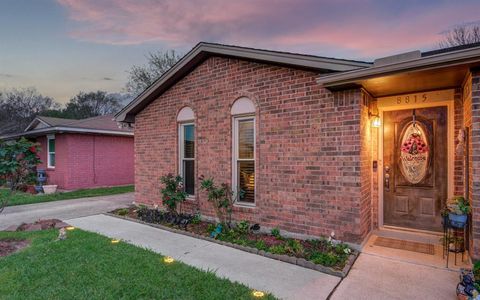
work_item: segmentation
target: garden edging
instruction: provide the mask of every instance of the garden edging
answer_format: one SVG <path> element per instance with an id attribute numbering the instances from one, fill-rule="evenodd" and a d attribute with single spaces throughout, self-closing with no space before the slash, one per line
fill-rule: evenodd
<path id="1" fill-rule="evenodd" d="M 108 212 L 105 215 L 145 225 L 175 233 L 200 239 L 233 248 L 243 251 L 288 263 L 292 264 L 342 278 L 346 277 L 358 256 L 360 252 L 354 251 L 350 255 L 344 267 L 341 271 L 314 263 L 303 258 L 299 258 L 292 256 L 275 254 L 251 247 L 231 243 L 218 240 L 191 232 L 177 229 L 158 224 L 154 224 L 146 222 L 126 216 L 122 216 Z"/>

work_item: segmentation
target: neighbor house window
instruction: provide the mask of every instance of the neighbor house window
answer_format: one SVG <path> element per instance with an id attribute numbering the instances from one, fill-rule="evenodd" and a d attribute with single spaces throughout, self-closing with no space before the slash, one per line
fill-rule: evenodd
<path id="1" fill-rule="evenodd" d="M 179 160 L 179 174 L 183 179 L 185 192 L 190 195 L 195 195 L 195 127 L 193 122 L 194 118 L 193 110 L 188 107 L 184 107 L 179 113 L 176 120 L 179 122 Z"/>
<path id="2" fill-rule="evenodd" d="M 48 168 L 55 168 L 55 137 L 53 136 L 48 136 L 47 139 L 47 164 Z"/>
<path id="3" fill-rule="evenodd" d="M 232 168 L 233 172 L 233 188 L 239 202 L 247 204 L 255 204 L 255 115 L 255 107 L 252 101 L 247 98 L 241 98 L 236 101 L 232 107 L 233 123 L 233 164 Z"/>

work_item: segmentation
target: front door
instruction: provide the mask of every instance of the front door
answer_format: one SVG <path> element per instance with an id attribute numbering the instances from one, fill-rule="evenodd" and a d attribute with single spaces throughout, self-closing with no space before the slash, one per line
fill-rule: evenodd
<path id="1" fill-rule="evenodd" d="M 383 148 L 384 158 L 384 180 L 383 184 L 384 196 L 384 225 L 388 225 L 416 229 L 434 231 L 441 231 L 441 218 L 440 211 L 447 198 L 447 107 L 425 108 L 384 112 Z"/>

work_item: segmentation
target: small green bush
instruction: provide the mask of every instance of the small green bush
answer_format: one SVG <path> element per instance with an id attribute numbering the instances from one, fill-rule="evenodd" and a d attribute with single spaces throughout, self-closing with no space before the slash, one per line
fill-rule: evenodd
<path id="1" fill-rule="evenodd" d="M 191 223 L 194 224 L 199 224 L 201 221 L 201 215 L 200 213 L 196 213 L 193 217 Z"/>
<path id="2" fill-rule="evenodd" d="M 236 227 L 236 231 L 241 235 L 247 235 L 249 232 L 250 227 L 250 223 L 248 221 L 244 220 L 240 222 L 239 222 Z"/>
<path id="3" fill-rule="evenodd" d="M 288 239 L 284 246 L 285 250 L 288 254 L 295 255 L 299 255 L 303 254 L 304 250 L 304 248 L 302 244 L 297 240 L 292 239 Z"/>
<path id="4" fill-rule="evenodd" d="M 128 215 L 129 211 L 129 209 L 127 208 L 121 208 L 123 209 L 119 209 L 117 212 L 117 214 L 121 216 L 125 216 Z"/>
<path id="5" fill-rule="evenodd" d="M 207 228 L 207 232 L 210 234 L 216 229 L 216 225 L 212 224 L 208 224 Z"/>
<path id="6" fill-rule="evenodd" d="M 253 246 L 259 250 L 267 251 L 268 250 L 268 246 L 266 244 L 263 240 L 261 240 L 254 243 L 256 244 Z"/>
<path id="7" fill-rule="evenodd" d="M 276 227 L 271 230 L 271 235 L 277 238 L 281 238 L 280 230 Z"/>
<path id="8" fill-rule="evenodd" d="M 320 264 L 326 266 L 333 266 L 340 262 L 340 260 L 338 256 L 331 252 L 325 253 L 315 251 L 310 255 L 309 260 L 316 264 Z"/>
<path id="9" fill-rule="evenodd" d="M 270 252 L 274 254 L 278 254 L 283 255 L 281 254 L 286 254 L 286 250 L 284 246 L 285 245 L 273 245 L 275 246 L 271 246 L 268 250 L 268 252 Z"/>

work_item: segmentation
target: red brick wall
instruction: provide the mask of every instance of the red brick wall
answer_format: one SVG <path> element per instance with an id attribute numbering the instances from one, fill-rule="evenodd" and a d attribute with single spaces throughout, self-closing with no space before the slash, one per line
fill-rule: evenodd
<path id="1" fill-rule="evenodd" d="M 269 227 L 277 227 L 290 232 L 317 236 L 326 235 L 333 231 L 341 238 L 353 242 L 361 242 L 369 228 L 370 216 L 364 186 L 370 183 L 361 181 L 361 173 L 366 164 L 360 160 L 361 144 L 361 130 L 362 94 L 360 90 L 345 91 L 334 94 L 318 86 L 315 81 L 316 73 L 238 60 L 214 57 L 207 60 L 137 115 L 135 127 L 136 183 L 136 202 L 151 204 L 161 204 L 159 179 L 164 173 L 178 173 L 177 128 L 176 115 L 181 108 L 187 105 L 195 111 L 196 139 L 196 174 L 214 177 L 217 182 L 231 183 L 231 167 L 232 123 L 230 108 L 233 102 L 241 96 L 249 97 L 257 105 L 256 138 L 256 208 L 234 207 L 235 220 L 247 219 Z M 198 190 L 199 184 L 197 180 L 196 199 L 188 201 L 182 209 L 199 209 L 204 216 L 213 217 L 213 211 L 204 194 Z"/>
<path id="2" fill-rule="evenodd" d="M 360 115 L 360 175 L 361 191 L 360 214 L 361 221 L 360 226 L 362 237 L 366 237 L 372 228 L 372 178 L 374 175 L 372 171 L 372 140 L 373 142 L 371 122 L 369 115 L 370 106 L 372 105 L 373 99 L 367 92 L 362 91 L 362 99 Z"/>
<path id="3" fill-rule="evenodd" d="M 466 84 L 465 92 L 466 94 L 464 103 L 465 113 L 464 117 L 466 126 L 470 127 L 469 132 L 469 181 L 468 196 L 471 202 L 473 208 L 472 215 L 472 233 L 473 241 L 471 241 L 471 246 L 473 246 L 472 253 L 473 258 L 480 259 L 480 174 L 480 71 L 472 71 L 471 77 Z"/>
<path id="4" fill-rule="evenodd" d="M 62 189 L 74 189 L 104 186 L 110 186 L 132 184 L 134 181 L 134 154 L 133 137 L 122 137 L 95 135 L 71 134 L 56 134 L 56 164 L 55 169 L 47 169 L 48 181 L 49 184 L 57 184 Z M 47 157 L 46 151 L 42 151 L 40 155 L 43 162 L 40 168 L 46 168 Z M 46 136 L 36 140 L 40 142 L 42 149 L 46 149 Z"/>

